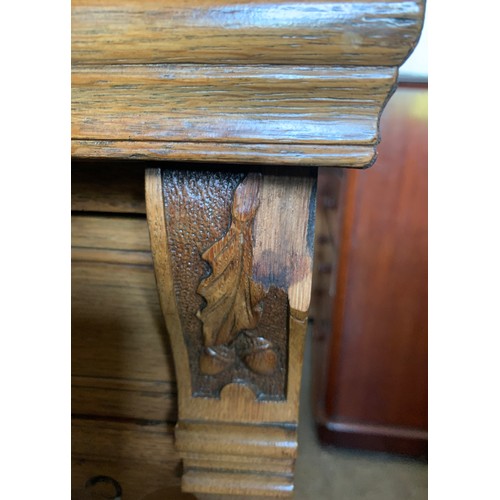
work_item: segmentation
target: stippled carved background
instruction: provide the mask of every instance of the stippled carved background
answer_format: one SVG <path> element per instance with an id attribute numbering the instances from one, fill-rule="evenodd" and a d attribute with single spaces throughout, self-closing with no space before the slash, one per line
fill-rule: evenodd
<path id="1" fill-rule="evenodd" d="M 168 240 L 176 298 L 189 358 L 193 395 L 199 397 L 217 397 L 224 386 L 233 382 L 244 383 L 250 386 L 261 400 L 285 400 L 286 382 L 288 320 L 288 303 L 286 291 L 267 282 L 265 295 L 260 305 L 262 311 L 254 334 L 271 342 L 276 356 L 276 366 L 272 374 L 264 375 L 256 373 L 245 365 L 241 357 L 237 355 L 232 365 L 216 374 L 203 374 L 200 368 L 200 357 L 204 350 L 203 325 L 198 312 L 206 307 L 206 301 L 198 292 L 200 283 L 212 273 L 211 267 L 201 256 L 228 233 L 232 221 L 231 210 L 235 191 L 246 177 L 246 172 L 233 172 L 165 170 L 162 177 Z M 233 343 L 237 353 L 245 351 L 246 337 L 240 334 Z"/>

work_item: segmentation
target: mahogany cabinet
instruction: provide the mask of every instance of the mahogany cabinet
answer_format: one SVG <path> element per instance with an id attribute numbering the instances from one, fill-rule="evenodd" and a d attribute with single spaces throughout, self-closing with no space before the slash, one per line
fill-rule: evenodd
<path id="1" fill-rule="evenodd" d="M 323 443 L 417 455 L 425 454 L 427 444 L 427 86 L 406 84 L 401 86 L 389 102 L 381 119 L 381 141 L 376 167 L 363 171 L 345 171 L 341 176 L 325 171 L 320 172 L 318 203 L 318 229 L 316 245 L 316 302 L 313 344 L 314 348 L 314 405 L 319 436 Z"/>

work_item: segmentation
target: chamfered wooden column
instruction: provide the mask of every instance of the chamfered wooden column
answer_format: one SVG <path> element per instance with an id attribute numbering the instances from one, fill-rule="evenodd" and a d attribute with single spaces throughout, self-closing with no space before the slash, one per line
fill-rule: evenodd
<path id="1" fill-rule="evenodd" d="M 297 175 L 281 175 L 253 170 L 241 171 L 224 171 L 158 168 L 146 170 L 146 192 L 147 212 L 155 270 L 160 299 L 174 353 L 178 391 L 179 418 L 176 430 L 176 446 L 182 456 L 184 468 L 182 484 L 185 491 L 203 494 L 234 494 L 250 496 L 289 496 L 293 490 L 293 469 L 297 451 L 298 406 L 304 342 L 311 291 L 316 189 L 316 168 Z"/>

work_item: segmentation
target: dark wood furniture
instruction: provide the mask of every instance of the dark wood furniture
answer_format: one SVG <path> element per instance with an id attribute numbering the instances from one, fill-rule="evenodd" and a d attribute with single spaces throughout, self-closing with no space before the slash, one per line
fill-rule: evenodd
<path id="1" fill-rule="evenodd" d="M 376 167 L 365 172 L 350 171 L 333 178 L 326 172 L 321 172 L 319 181 L 318 216 L 324 227 L 318 234 L 317 249 L 317 266 L 334 273 L 322 276 L 318 285 L 323 296 L 318 297 L 314 335 L 315 410 L 319 436 L 325 443 L 415 455 L 425 455 L 427 447 L 427 89 L 425 85 L 407 85 L 398 89 L 386 108 L 381 121 L 382 141 Z"/>

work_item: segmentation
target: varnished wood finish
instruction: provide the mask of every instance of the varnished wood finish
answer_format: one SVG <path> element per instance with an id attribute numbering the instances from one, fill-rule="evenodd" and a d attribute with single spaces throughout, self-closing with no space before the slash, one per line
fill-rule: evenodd
<path id="1" fill-rule="evenodd" d="M 263 0 L 236 2 L 229 0 L 146 0 L 72 0 L 72 64 L 113 64 L 210 63 L 218 65 L 229 64 L 306 64 L 382 66 L 400 65 L 414 45 L 422 27 L 424 1 L 420 0 L 351 1 L 345 0 L 328 1 L 310 0 L 303 1 Z"/>
<path id="2" fill-rule="evenodd" d="M 73 250 L 96 249 L 114 251 L 112 252 L 128 251 L 133 254 L 142 253 L 147 253 L 150 259 L 144 263 L 151 266 L 152 263 L 147 225 L 144 217 L 136 218 L 122 217 L 118 215 L 95 214 L 91 215 L 79 214 L 75 214 L 72 218 L 72 244 Z"/>
<path id="3" fill-rule="evenodd" d="M 425 452 L 427 441 L 427 89 L 400 88 L 389 104 L 382 121 L 384 137 L 376 167 L 364 173 L 347 172 L 340 203 L 342 226 L 333 233 L 336 244 L 340 243 L 339 270 L 336 279 L 337 287 L 333 305 L 333 320 L 326 338 L 320 328 L 315 331 L 316 365 L 320 364 L 326 341 L 331 332 L 330 351 L 324 367 L 326 374 L 316 373 L 316 385 L 327 384 L 319 398 L 317 413 L 321 435 L 325 440 L 340 445 L 361 447 L 419 455 Z"/>
<path id="4" fill-rule="evenodd" d="M 180 457 L 175 450 L 173 430 L 177 417 L 177 387 L 170 348 L 158 300 L 150 250 L 146 218 L 78 214 L 72 217 L 72 468 L 72 500 L 88 500 L 101 497 L 96 493 L 112 491 L 109 481 L 117 481 L 124 497 L 144 500 L 195 499 L 180 492 Z M 92 485 L 100 476 L 104 482 Z"/>
<path id="5" fill-rule="evenodd" d="M 267 164 L 289 166 L 336 166 L 360 168 L 370 165 L 375 159 L 375 146 L 324 145 L 320 144 L 311 145 L 303 144 L 263 144 L 241 143 L 187 142 L 110 140 L 72 139 L 72 155 L 77 158 L 93 159 L 105 157 L 114 159 L 131 158 L 140 158 L 152 160 L 164 160 L 190 162 L 194 161 L 227 163 L 232 164 Z"/>
<path id="6" fill-rule="evenodd" d="M 177 409 L 176 396 L 177 391 L 170 348 L 158 301 L 150 251 L 145 249 L 149 244 L 146 219 L 133 219 L 80 216 L 73 216 L 72 224 L 72 414 L 77 415 L 154 420 L 175 422 Z"/>
<path id="7" fill-rule="evenodd" d="M 83 158 L 115 157 L 292 165 L 366 167 L 374 161 L 379 115 L 396 82 L 397 69 L 416 44 L 422 26 L 424 0 L 371 2 L 331 1 L 234 3 L 227 0 L 204 0 L 196 2 L 120 0 L 79 0 L 72 3 L 72 156 Z"/>
<path id="8" fill-rule="evenodd" d="M 98 478 L 110 478 L 117 482 L 122 493 L 121 497 L 140 500 L 196 500 L 194 496 L 181 494 L 180 481 L 180 460 L 174 446 L 173 426 L 162 422 L 148 423 L 137 423 L 81 419 L 72 419 L 72 500 L 89 500 L 99 498 L 116 498 L 110 494 L 115 488 L 101 488 L 98 496 L 99 486 L 92 488 L 89 483 Z"/>
<path id="9" fill-rule="evenodd" d="M 180 455 L 184 461 L 183 487 L 206 498 L 292 495 L 301 369 L 311 290 L 315 166 L 366 168 L 375 161 L 380 113 L 395 87 L 398 67 L 416 44 L 422 24 L 424 0 L 296 2 L 288 0 L 234 3 L 228 0 L 75 0 L 72 4 L 72 158 L 84 164 L 97 159 L 94 170 L 75 180 L 74 210 L 135 214 L 126 220 L 111 218 L 120 237 L 109 237 L 97 220 L 75 218 L 76 359 L 83 352 L 88 364 L 77 362 L 75 407 L 78 412 L 76 425 L 86 429 L 74 438 L 86 441 L 75 446 L 75 475 L 102 472 L 125 479 L 132 498 L 142 498 L 140 464 L 146 464 L 143 477 L 153 485 L 151 500 L 161 494 L 168 498 L 154 457 L 125 443 L 134 436 L 147 445 L 144 428 L 126 428 L 120 425 L 143 425 L 145 417 L 162 411 L 151 400 L 172 395 L 162 383 L 171 381 L 169 351 L 152 293 L 151 268 L 139 221 L 144 209 L 126 165 L 106 160 L 154 160 L 159 165 L 146 176 L 146 207 L 157 286 L 174 356 L 178 395 L 177 458 L 170 458 L 173 409 L 165 400 L 154 449 L 169 476 L 175 471 L 173 465 Z M 137 364 L 151 365 L 132 381 L 115 381 L 105 366 L 106 355 L 121 376 L 117 353 L 97 354 L 97 373 L 89 369 L 92 349 L 97 352 L 103 339 L 117 350 L 133 343 L 126 356 L 135 371 Z M 230 350 L 234 346 L 235 362 L 221 369 L 202 362 L 203 349 Z M 191 203 L 210 194 L 193 162 L 206 162 L 205 179 L 216 181 L 222 171 L 221 190 L 203 204 Z M 98 168 L 113 168 L 108 192 L 90 188 Z M 220 318 L 241 318 L 241 310 L 249 313 L 245 320 L 219 334 Z M 122 404 L 118 395 L 122 388 L 135 394 L 132 405 Z M 108 451 L 112 441 L 123 444 L 125 456 Z M 179 184 L 173 182 L 172 173 L 184 170 L 189 175 Z M 220 304 L 227 296 L 235 301 L 229 308 Z M 148 390 L 154 380 L 160 381 L 157 389 Z M 238 271 L 225 271 L 226 261 Z M 155 379 L 159 361 L 164 371 Z M 107 404 L 102 389 L 112 394 Z M 305 172 L 291 166 L 314 167 Z M 120 248 L 121 237 L 131 247 Z M 245 344 L 237 348 L 235 343 L 243 337 Z M 228 286 L 236 275 L 237 287 Z M 183 167 L 164 160 L 184 162 Z M 190 217 L 203 224 L 189 224 Z M 109 418 L 127 421 L 102 422 Z M 272 164 L 274 171 L 260 168 Z"/>
<path id="10" fill-rule="evenodd" d="M 374 146 L 378 143 L 377 128 L 379 114 L 396 81 L 396 68 L 290 67 L 233 66 L 226 68 L 190 65 L 118 66 L 74 66 L 72 81 L 72 137 L 76 142 L 73 155 L 92 157 L 92 153 L 102 156 L 101 148 L 110 149 L 106 141 L 113 141 L 111 148 L 125 156 L 138 157 L 129 150 L 130 141 L 140 141 L 140 157 L 204 159 L 230 162 L 256 160 L 266 161 L 265 154 L 276 163 L 325 164 L 340 166 L 364 167 L 374 159 Z M 191 158 L 187 155 L 193 142 Z"/>
<path id="11" fill-rule="evenodd" d="M 171 355 L 158 304 L 152 268 L 137 266 L 78 261 L 73 261 L 72 356 L 72 413 L 80 415 L 98 415 L 110 417 L 176 421 L 176 386 Z"/>
<path id="12" fill-rule="evenodd" d="M 307 311 L 309 295 L 302 296 L 301 281 L 306 280 L 311 266 L 312 248 L 306 249 L 311 183 L 309 178 L 292 180 L 256 174 L 204 171 L 193 172 L 169 170 L 163 173 L 163 185 L 168 243 L 171 250 L 172 273 L 184 334 L 189 338 L 191 375 L 194 394 L 205 396 L 219 393 L 222 387 L 233 380 L 247 380 L 262 399 L 285 398 L 287 354 L 286 344 L 288 291 L 292 308 Z M 289 224 L 272 228 L 269 218 L 274 217 L 276 222 L 288 211 L 295 216 L 295 224 L 305 232 L 292 235 L 295 230 Z M 279 246 L 287 241 L 296 260 L 292 265 L 280 255 Z M 303 206 L 294 206 L 293 200 L 303 200 Z"/>
<path id="13" fill-rule="evenodd" d="M 312 237 L 314 233 L 315 187 L 314 171 L 291 177 L 278 176 L 265 172 L 216 172 L 149 169 L 146 176 L 146 198 L 152 248 L 160 297 L 174 352 L 179 395 L 179 420 L 176 433 L 178 446 L 184 461 L 185 471 L 183 482 L 184 490 L 210 494 L 289 495 L 293 490 L 293 466 L 297 444 L 296 431 L 301 368 L 312 277 Z M 272 473 L 266 487 L 260 474 L 271 474 L 262 458 L 268 456 L 281 473 Z M 206 360 L 207 355 L 214 357 L 215 361 Z M 247 317 L 239 310 L 249 311 Z M 238 282 L 243 284 L 240 295 Z M 223 326 L 211 330 L 214 324 Z"/>
<path id="14" fill-rule="evenodd" d="M 196 315 L 201 321 L 203 326 L 204 348 L 200 356 L 200 370 L 202 374 L 215 375 L 228 368 L 228 364 L 235 364 L 237 354 L 249 370 L 257 375 L 275 375 L 269 379 L 275 379 L 279 362 L 276 347 L 261 330 L 266 292 L 263 285 L 253 279 L 253 229 L 255 217 L 260 204 L 260 196 L 262 177 L 260 173 L 249 173 L 240 183 L 234 191 L 231 209 L 231 224 L 228 231 L 202 254 L 202 259 L 210 265 L 212 273 L 200 280 L 197 292 L 207 302 L 198 311 Z M 279 299 L 274 301 L 278 307 L 271 307 L 268 322 L 279 325 L 276 316 L 281 311 L 285 312 L 281 330 L 286 332 L 286 307 L 279 307 Z M 237 342 L 240 338 L 242 342 L 238 349 Z"/>

